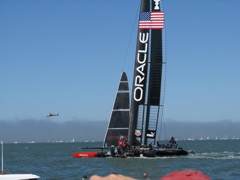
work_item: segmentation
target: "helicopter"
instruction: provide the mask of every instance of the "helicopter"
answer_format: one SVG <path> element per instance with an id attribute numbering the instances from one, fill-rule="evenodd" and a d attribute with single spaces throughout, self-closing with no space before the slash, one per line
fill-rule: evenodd
<path id="1" fill-rule="evenodd" d="M 48 117 L 59 116 L 59 114 L 54 114 L 50 113 L 45 117 Z"/>

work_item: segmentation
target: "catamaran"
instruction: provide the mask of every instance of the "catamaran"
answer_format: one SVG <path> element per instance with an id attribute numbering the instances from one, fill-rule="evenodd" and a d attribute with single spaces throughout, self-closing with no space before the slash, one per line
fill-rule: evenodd
<path id="1" fill-rule="evenodd" d="M 163 39 L 164 17 L 164 13 L 161 9 L 161 4 L 160 0 L 142 0 L 141 3 L 139 19 L 135 63 L 131 99 L 131 106 L 129 102 L 129 94 L 128 83 L 126 73 L 122 73 L 118 90 L 111 117 L 108 126 L 101 153 L 88 153 L 84 152 L 76 153 L 72 156 L 77 157 L 110 157 L 148 156 L 146 157 L 181 155 L 187 155 L 189 152 L 178 146 L 174 138 L 167 144 L 160 144 L 158 139 L 161 129 L 161 122 L 163 110 L 164 86 L 165 77 L 164 74 L 164 70 L 166 61 L 163 56 Z M 110 150 L 107 152 L 102 151 L 106 148 Z"/>

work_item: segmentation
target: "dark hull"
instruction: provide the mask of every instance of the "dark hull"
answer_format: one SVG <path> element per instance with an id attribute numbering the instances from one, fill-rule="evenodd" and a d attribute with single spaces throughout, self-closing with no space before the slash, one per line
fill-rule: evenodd
<path id="1" fill-rule="evenodd" d="M 128 153 L 123 155 L 117 155 L 113 156 L 102 153 L 98 154 L 100 155 L 95 157 L 110 157 L 119 158 L 136 157 L 161 157 L 178 156 L 184 156 L 189 154 L 190 153 L 184 150 L 162 150 L 160 151 L 152 151 L 146 152 L 142 154 L 138 154 L 138 155 L 132 153 Z"/>
<path id="2" fill-rule="evenodd" d="M 155 150 L 155 154 L 154 152 L 155 156 L 163 157 L 161 156 L 178 156 L 187 155 L 190 153 L 184 150 L 174 149 L 168 149 L 166 150 Z"/>

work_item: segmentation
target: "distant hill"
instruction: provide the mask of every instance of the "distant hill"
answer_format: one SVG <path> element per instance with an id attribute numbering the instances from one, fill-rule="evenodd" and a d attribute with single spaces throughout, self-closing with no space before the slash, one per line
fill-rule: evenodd
<path id="1" fill-rule="evenodd" d="M 46 120 L 32 120 L 6 121 L 0 121 L 0 140 L 3 140 L 5 142 L 29 142 L 33 141 L 36 142 L 59 141 L 70 141 L 74 138 L 75 141 L 93 140 L 101 141 L 103 140 L 108 122 L 106 121 L 85 121 L 80 119 L 78 120 L 62 122 L 58 122 Z M 215 139 L 216 137 L 221 138 L 240 138 L 240 122 L 225 121 L 209 122 L 185 122 L 169 121 L 165 123 L 164 122 L 161 134 L 161 139 L 167 139 L 172 136 L 173 136 L 179 139 L 184 139 L 191 138 L 198 139 L 202 137 L 205 138 L 209 137 L 210 138 Z"/>

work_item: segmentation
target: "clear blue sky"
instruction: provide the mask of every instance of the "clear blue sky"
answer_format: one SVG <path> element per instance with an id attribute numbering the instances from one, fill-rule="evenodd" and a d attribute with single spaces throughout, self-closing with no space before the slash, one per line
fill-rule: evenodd
<path id="1" fill-rule="evenodd" d="M 0 0 L 0 120 L 15 121 L 25 119 L 45 119 L 48 113 L 60 113 L 55 121 L 64 121 L 77 120 L 82 121 L 95 120 L 104 121 L 109 119 L 119 80 L 122 70 L 126 71 L 131 85 L 135 52 L 137 25 L 136 17 L 140 2 L 139 0 L 85 0 Z M 165 119 L 180 121 L 211 121 L 226 120 L 240 121 L 240 25 L 239 21 L 240 13 L 240 0 L 203 0 L 199 1 L 185 0 L 164 0 L 164 8 L 166 16 L 167 60 L 167 78 L 164 115 Z"/>

